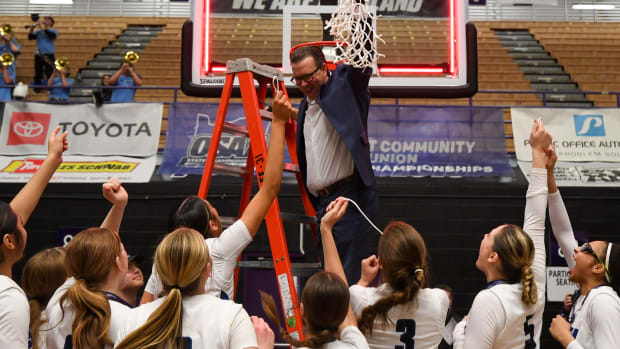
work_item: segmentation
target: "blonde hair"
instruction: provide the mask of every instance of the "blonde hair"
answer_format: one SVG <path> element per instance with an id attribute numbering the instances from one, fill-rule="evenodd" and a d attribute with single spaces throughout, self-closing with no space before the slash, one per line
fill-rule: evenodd
<path id="1" fill-rule="evenodd" d="M 397 305 L 414 303 L 419 290 L 424 287 L 427 270 L 427 252 L 424 240 L 417 230 L 407 223 L 400 221 L 394 221 L 387 226 L 379 242 L 378 252 L 383 272 L 382 276 L 384 281 L 392 287 L 392 293 L 382 298 L 362 311 L 358 320 L 358 327 L 362 333 L 371 334 L 376 318 L 387 324 L 391 321 L 387 316 L 388 310 Z"/>
<path id="2" fill-rule="evenodd" d="M 534 244 L 530 236 L 523 232 L 521 228 L 515 225 L 509 224 L 502 227 L 496 235 L 495 234 L 493 249 L 499 256 L 501 264 L 501 271 L 507 279 L 515 282 L 520 281 L 522 285 L 522 290 L 521 301 L 527 306 L 535 304 L 538 300 L 537 289 L 534 279 L 534 274 L 531 268 L 534 260 L 535 252 Z"/>
<path id="3" fill-rule="evenodd" d="M 39 348 L 39 333 L 41 326 L 47 322 L 40 317 L 45 308 L 54 291 L 64 283 L 67 277 L 65 265 L 65 253 L 63 249 L 57 247 L 43 250 L 31 257 L 27 262 L 24 267 L 22 275 L 22 288 L 28 297 L 30 308 L 30 331 L 32 339 L 32 348 Z"/>
<path id="4" fill-rule="evenodd" d="M 155 258 L 155 268 L 161 279 L 164 288 L 168 293 L 164 301 L 149 317 L 146 323 L 132 332 L 117 345 L 116 349 L 128 349 L 148 347 L 181 348 L 183 343 L 178 343 L 178 338 L 182 336 L 182 316 L 183 310 L 182 299 L 183 295 L 191 295 L 197 291 L 201 278 L 204 274 L 210 259 L 207 246 L 201 234 L 195 230 L 187 228 L 178 228 L 165 237 L 156 249 Z"/>
<path id="5" fill-rule="evenodd" d="M 68 300 L 75 310 L 75 317 L 72 324 L 72 341 L 74 349 L 91 348 L 101 348 L 107 345 L 114 345 L 108 337 L 110 326 L 110 306 L 107 298 L 102 292 L 97 290 L 100 283 L 104 282 L 116 262 L 116 258 L 121 255 L 121 242 L 119 236 L 108 229 L 91 228 L 83 231 L 76 235 L 66 247 L 66 265 L 70 274 L 76 278 L 75 282 L 60 299 L 61 309 L 64 317 L 64 303 Z"/>

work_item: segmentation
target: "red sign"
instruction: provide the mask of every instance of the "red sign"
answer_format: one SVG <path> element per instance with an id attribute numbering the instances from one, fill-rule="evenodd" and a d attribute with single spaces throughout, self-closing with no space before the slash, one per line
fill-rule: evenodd
<path id="1" fill-rule="evenodd" d="M 45 144 L 47 137 L 51 114 L 40 113 L 14 112 L 11 117 L 10 128 L 7 141 L 7 145 L 20 145 L 24 144 L 41 145 Z"/>

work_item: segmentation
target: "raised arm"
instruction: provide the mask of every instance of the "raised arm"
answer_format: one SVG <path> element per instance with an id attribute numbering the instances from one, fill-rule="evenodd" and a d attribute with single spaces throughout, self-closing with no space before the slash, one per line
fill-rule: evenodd
<path id="1" fill-rule="evenodd" d="M 9 74 L 8 71 L 8 67 L 1 64 L 0 69 L 2 71 L 4 83 L 7 85 L 13 84 L 13 80 Z"/>
<path id="2" fill-rule="evenodd" d="M 59 135 L 60 126 L 54 129 L 51 134 L 48 141 L 48 155 L 39 168 L 28 182 L 18 193 L 13 199 L 10 204 L 13 209 L 22 219 L 22 224 L 25 225 L 38 203 L 43 192 L 49 181 L 58 167 L 62 162 L 62 153 L 68 149 L 67 131 Z"/>
<path id="3" fill-rule="evenodd" d="M 547 166 L 547 179 L 549 191 L 548 199 L 549 211 L 549 215 L 553 234 L 557 241 L 561 249 L 569 269 L 575 266 L 575 262 L 573 259 L 574 249 L 579 245 L 576 241 L 568 214 L 559 191 L 556 184 L 554 174 L 554 167 L 557 160 L 557 155 L 553 147 L 547 157 L 546 168 Z"/>
<path id="4" fill-rule="evenodd" d="M 126 206 L 128 202 L 128 195 L 118 178 L 112 177 L 109 181 L 103 184 L 102 188 L 103 196 L 113 205 L 110 209 L 108 213 L 100 227 L 108 229 L 118 234 Z"/>
<path id="5" fill-rule="evenodd" d="M 53 85 L 53 81 L 57 74 L 57 69 L 53 69 L 52 75 L 48 78 L 47 85 L 48 87 L 52 87 Z"/>
<path id="6" fill-rule="evenodd" d="M 530 142 L 532 149 L 533 164 L 530 176 L 530 182 L 526 196 L 526 202 L 523 229 L 533 240 L 535 248 L 535 255 L 532 267 L 534 274 L 534 279 L 537 284 L 541 285 L 545 285 L 545 267 L 546 263 L 545 244 L 545 222 L 547 202 L 547 191 L 546 151 L 549 149 L 552 138 L 549 132 L 545 130 L 542 120 L 537 120 L 534 123 L 530 136 Z"/>
<path id="7" fill-rule="evenodd" d="M 110 79 L 110 85 L 116 85 L 120 76 L 122 75 L 129 65 L 128 63 L 123 63 L 121 67 L 118 71 L 113 74 Z"/>
<path id="8" fill-rule="evenodd" d="M 138 86 L 142 86 L 143 84 L 143 82 L 139 75 L 137 74 L 132 66 L 131 65 L 128 69 L 134 80 L 135 85 Z"/>
<path id="9" fill-rule="evenodd" d="M 332 231 L 335 224 L 345 213 L 349 202 L 345 198 L 340 197 L 330 203 L 326 209 L 326 213 L 321 220 L 320 228 L 325 264 L 325 271 L 333 273 L 340 277 L 345 284 L 347 284 L 347 279 L 337 250 Z M 351 306 L 349 303 L 349 308 L 346 317 L 339 327 L 339 331 L 349 326 L 357 326 L 357 321 Z"/>
<path id="10" fill-rule="evenodd" d="M 241 219 L 246 226 L 252 237 L 254 237 L 269 208 L 279 192 L 283 168 L 285 128 L 290 116 L 292 107 L 286 95 L 279 91 L 274 98 L 273 105 L 273 117 L 268 155 L 266 160 L 263 183 L 259 190 L 249 203 L 247 207 L 242 214 Z"/>

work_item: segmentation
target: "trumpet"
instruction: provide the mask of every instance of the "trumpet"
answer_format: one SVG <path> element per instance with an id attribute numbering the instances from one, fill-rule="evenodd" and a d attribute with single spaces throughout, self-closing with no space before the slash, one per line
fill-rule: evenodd
<path id="1" fill-rule="evenodd" d="M 128 63 L 133 65 L 133 64 L 137 63 L 140 57 L 138 53 L 134 51 L 128 51 L 127 53 L 126 51 L 124 58 L 124 62 Z"/>
<path id="2" fill-rule="evenodd" d="M 9 67 L 13 64 L 15 60 L 15 56 L 11 53 L 9 52 L 5 52 L 0 55 L 0 64 L 1 62 L 2 66 Z"/>
<path id="3" fill-rule="evenodd" d="M 5 24 L 0 27 L 0 36 L 4 38 L 7 35 L 14 35 L 12 27 L 10 24 Z"/>
<path id="4" fill-rule="evenodd" d="M 59 58 L 55 60 L 54 64 L 55 68 L 59 71 L 69 70 L 69 61 L 67 57 L 59 57 Z"/>

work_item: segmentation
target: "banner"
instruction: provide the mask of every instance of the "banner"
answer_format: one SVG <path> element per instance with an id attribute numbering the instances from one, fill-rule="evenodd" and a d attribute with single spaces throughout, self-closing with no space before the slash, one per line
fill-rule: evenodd
<path id="1" fill-rule="evenodd" d="M 529 137 L 534 120 L 542 118 L 546 129 L 553 135 L 553 142 L 560 161 L 595 161 L 620 162 L 620 109 L 614 108 L 586 109 L 533 108 L 511 108 L 512 122 L 517 160 L 526 161 L 532 161 L 531 148 L 529 144 Z"/>
<path id="2" fill-rule="evenodd" d="M 260 15 L 263 14 L 281 14 L 285 6 L 305 6 L 336 5 L 338 1 L 314 0 L 232 0 L 222 1 L 211 1 L 211 11 L 214 13 L 243 13 Z M 444 18 L 449 16 L 448 8 L 449 0 L 370 0 L 369 5 L 377 8 L 377 14 L 385 16 L 408 16 L 438 18 Z"/>
<path id="3" fill-rule="evenodd" d="M 546 129 L 552 134 L 559 160 L 554 171 L 558 186 L 570 186 L 577 187 L 594 186 L 603 187 L 620 186 L 620 109 L 612 108 L 587 109 L 531 108 L 511 108 L 516 153 L 520 169 L 529 180 L 532 158 L 529 143 L 529 136 L 534 120 L 540 117 L 543 121 Z"/>
<path id="4" fill-rule="evenodd" d="M 473 176 L 512 176 L 513 172 L 508 162 L 503 131 L 503 111 L 499 108 L 430 108 L 407 106 L 384 106 L 372 105 L 369 114 L 369 142 L 374 171 L 377 176 L 427 176 L 450 177 Z M 176 103 L 169 108 L 173 117 L 169 118 L 164 158 L 159 170 L 161 174 L 174 175 L 201 174 L 207 156 L 214 121 L 217 110 L 217 104 Z M 238 166 L 245 166 L 250 140 L 244 137 L 223 134 L 216 161 Z M 237 124 L 246 125 L 242 105 L 230 104 L 227 121 Z M 269 133 L 269 124 L 264 122 L 265 133 Z M 289 158 L 286 153 L 285 162 Z"/>
<path id="5" fill-rule="evenodd" d="M 0 134 L 0 155 L 0 182 L 27 182 L 41 164 L 47 154 L 48 137 L 57 126 L 61 127 L 60 132 L 68 131 L 69 149 L 63 154 L 63 161 L 53 177 L 51 182 L 103 182 L 113 175 L 125 182 L 148 182 L 155 167 L 161 125 L 162 105 L 157 103 L 137 104 L 111 104 L 97 108 L 91 104 L 69 105 L 52 105 L 36 103 L 13 102 L 5 105 Z"/>

